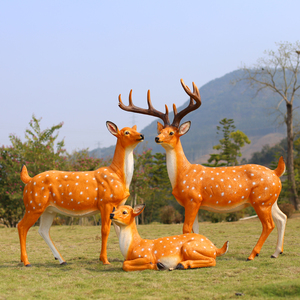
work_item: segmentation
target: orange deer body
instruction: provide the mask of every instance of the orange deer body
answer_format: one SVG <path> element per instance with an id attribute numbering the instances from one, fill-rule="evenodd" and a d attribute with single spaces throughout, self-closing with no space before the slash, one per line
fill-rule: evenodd
<path id="1" fill-rule="evenodd" d="M 136 125 L 132 128 L 126 127 L 119 131 L 116 125 L 111 122 L 107 122 L 107 126 L 110 132 L 118 138 L 113 160 L 110 166 L 106 167 L 102 167 L 94 171 L 78 172 L 48 171 L 39 174 L 31 178 L 28 174 L 25 166 L 22 167 L 21 174 L 22 181 L 26 184 L 23 193 L 23 199 L 26 211 L 22 220 L 18 223 L 18 227 L 21 250 L 21 260 L 25 266 L 30 266 L 27 255 L 26 248 L 26 239 L 27 233 L 31 226 L 41 217 L 40 222 L 39 232 L 50 248 L 55 258 L 59 260 L 60 264 L 65 264 L 65 261 L 53 243 L 50 237 L 49 231 L 56 213 L 60 213 L 64 215 L 76 217 L 84 217 L 93 215 L 100 212 L 102 224 L 101 230 L 102 236 L 102 245 L 100 259 L 104 264 L 108 264 L 106 247 L 110 228 L 110 214 L 112 208 L 125 203 L 129 195 L 129 187 L 133 172 L 133 150 L 138 143 L 144 139 L 143 135 L 136 131 Z"/>
<path id="2" fill-rule="evenodd" d="M 199 234 L 198 213 L 198 209 L 204 209 L 209 211 L 226 213 L 236 211 L 252 205 L 256 212 L 262 224 L 263 228 L 262 233 L 248 260 L 252 260 L 255 256 L 259 254 L 260 250 L 268 236 L 275 227 L 273 218 L 277 226 L 278 236 L 276 249 L 272 257 L 276 257 L 283 252 L 283 244 L 286 221 L 286 216 L 282 213 L 278 207 L 277 202 L 281 189 L 281 182 L 279 178 L 285 171 L 285 165 L 282 157 L 279 161 L 277 169 L 273 171 L 265 167 L 257 165 L 246 165 L 230 167 L 218 167 L 212 168 L 190 163 L 185 156 L 180 140 L 181 136 L 188 132 L 191 124 L 189 121 L 179 125 L 181 119 L 190 112 L 198 108 L 201 104 L 201 100 L 198 88 L 193 82 L 194 89 L 193 94 L 181 79 L 182 86 L 190 97 L 190 102 L 187 108 L 178 113 L 175 105 L 173 105 L 174 115 L 174 122 L 170 124 L 167 105 L 165 114 L 157 111 L 152 107 L 149 91 L 148 92 L 148 109 L 142 109 L 133 105 L 130 94 L 129 106 L 124 106 L 119 95 L 119 105 L 123 110 L 139 113 L 151 115 L 161 118 L 164 122 L 164 126 L 158 122 L 157 130 L 159 134 L 155 139 L 156 143 L 161 144 L 166 151 L 167 168 L 170 181 L 173 189 L 172 193 L 180 204 L 185 207 L 185 219 L 183 229 L 184 234 L 193 231 Z"/>
<path id="3" fill-rule="evenodd" d="M 142 212 L 145 206 L 140 204 L 134 208 L 126 205 L 119 207 L 111 213 L 111 220 L 120 227 L 119 243 L 121 251 L 125 259 L 123 266 L 123 270 L 128 271 L 133 271 L 149 269 L 155 270 L 174 269 L 182 269 L 206 267 L 216 266 L 216 257 L 225 254 L 228 248 L 228 243 L 227 241 L 221 249 L 216 248 L 216 246 L 204 236 L 194 233 L 190 233 L 160 238 L 154 240 L 142 239 L 138 233 L 134 217 Z"/>

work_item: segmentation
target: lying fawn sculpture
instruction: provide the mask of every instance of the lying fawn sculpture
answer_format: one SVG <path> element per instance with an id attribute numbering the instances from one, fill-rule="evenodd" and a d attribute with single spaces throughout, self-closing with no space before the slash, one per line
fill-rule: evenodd
<path id="1" fill-rule="evenodd" d="M 131 182 L 134 167 L 133 150 L 139 142 L 144 141 L 144 136 L 136 131 L 136 125 L 131 128 L 127 127 L 119 130 L 115 124 L 111 122 L 106 123 L 108 129 L 113 135 L 117 137 L 117 141 L 113 160 L 110 166 L 100 168 L 94 171 L 82 172 L 73 172 L 51 171 L 44 172 L 31 178 L 28 174 L 26 166 L 23 166 L 21 172 L 21 180 L 26 184 L 23 193 L 23 199 L 26 211 L 22 220 L 18 223 L 18 227 L 21 250 L 21 260 L 25 266 L 31 266 L 28 260 L 26 249 L 26 240 L 27 232 L 41 216 L 40 223 L 39 232 L 50 248 L 55 258 L 59 260 L 60 264 L 66 263 L 54 244 L 50 237 L 49 231 L 56 213 L 60 213 L 64 215 L 76 217 L 84 217 L 93 215 L 101 212 L 101 218 L 102 224 L 101 228 L 102 240 L 102 245 L 100 259 L 104 264 L 109 264 L 107 257 L 107 241 L 111 226 L 110 214 L 114 206 L 118 206 L 125 203 L 129 195 L 129 186 Z"/>
<path id="2" fill-rule="evenodd" d="M 155 138 L 156 143 L 161 144 L 166 151 L 167 168 L 170 181 L 173 189 L 172 193 L 178 202 L 185 207 L 185 219 L 183 229 L 184 234 L 193 231 L 199 233 L 198 216 L 198 210 L 201 209 L 216 212 L 226 213 L 240 210 L 250 205 L 254 208 L 262 224 L 262 233 L 248 260 L 253 260 L 259 253 L 266 239 L 275 227 L 273 218 L 277 226 L 278 236 L 276 249 L 272 257 L 276 258 L 279 254 L 283 252 L 283 244 L 286 221 L 286 215 L 282 213 L 278 207 L 277 202 L 281 189 L 281 182 L 279 178 L 285 171 L 285 164 L 282 158 L 280 158 L 277 169 L 273 171 L 263 166 L 251 164 L 247 165 L 228 167 L 218 167 L 212 168 L 190 163 L 185 156 L 180 140 L 181 136 L 188 132 L 191 125 L 190 121 L 180 124 L 181 119 L 190 112 L 201 106 L 201 97 L 197 87 L 193 82 L 193 94 L 181 79 L 182 86 L 185 91 L 190 97 L 189 105 L 178 113 L 175 104 L 173 104 L 174 117 L 173 123 L 170 124 L 167 105 L 165 114 L 154 109 L 151 103 L 150 96 L 150 91 L 148 91 L 148 109 L 143 109 L 133 105 L 130 91 L 129 102 L 129 106 L 124 106 L 119 95 L 119 105 L 122 110 L 154 116 L 163 120 L 164 126 L 158 122 L 157 130 L 159 135 Z"/>
<path id="3" fill-rule="evenodd" d="M 132 208 L 126 205 L 120 206 L 110 214 L 111 221 L 120 227 L 119 243 L 121 251 L 125 259 L 123 266 L 123 271 L 133 271 L 149 269 L 154 270 L 166 270 L 210 267 L 216 265 L 216 257 L 224 254 L 228 251 L 228 241 L 220 249 L 216 248 L 214 244 L 205 237 L 201 235 L 193 233 L 184 234 L 160 238 L 154 240 L 142 239 L 138 233 L 135 221 L 135 217 L 139 215 L 143 210 L 145 206 L 143 203 Z"/>

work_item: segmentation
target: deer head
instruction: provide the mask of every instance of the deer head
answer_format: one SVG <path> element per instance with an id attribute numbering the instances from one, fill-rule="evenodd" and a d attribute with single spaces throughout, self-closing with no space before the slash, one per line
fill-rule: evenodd
<path id="1" fill-rule="evenodd" d="M 172 124 L 170 123 L 168 106 L 165 104 L 165 113 L 160 112 L 155 109 L 154 108 L 151 102 L 150 95 L 150 90 L 148 90 L 147 99 L 148 105 L 148 109 L 140 108 L 134 105 L 132 101 L 132 90 L 130 91 L 129 98 L 129 106 L 124 105 L 121 99 L 121 95 L 119 95 L 119 107 L 126 111 L 143 114 L 154 116 L 160 118 L 164 123 L 164 125 L 158 122 L 157 126 L 157 130 L 159 135 L 155 138 L 156 143 L 162 144 L 163 147 L 169 146 L 173 147 L 176 142 L 178 141 L 179 137 L 187 133 L 190 127 L 191 123 L 190 121 L 183 123 L 180 127 L 180 122 L 184 116 L 200 107 L 201 103 L 201 99 L 199 91 L 197 87 L 193 81 L 193 93 L 185 83 L 181 78 L 181 83 L 184 90 L 190 97 L 190 101 L 187 107 L 178 113 L 175 103 L 173 107 L 174 116 Z"/>

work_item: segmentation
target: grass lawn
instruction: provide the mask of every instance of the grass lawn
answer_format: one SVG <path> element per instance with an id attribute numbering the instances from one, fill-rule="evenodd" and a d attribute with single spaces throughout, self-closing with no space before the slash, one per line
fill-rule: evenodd
<path id="1" fill-rule="evenodd" d="M 113 226 L 110 234 L 108 244 L 108 258 L 111 265 L 103 265 L 99 260 L 101 237 L 99 226 L 52 226 L 51 231 L 51 236 L 60 252 L 68 264 L 61 266 L 54 259 L 50 250 L 38 233 L 38 227 L 30 228 L 27 239 L 27 251 L 32 268 L 25 268 L 20 261 L 20 250 L 17 228 L 0 228 L 0 299 L 158 299 L 278 299 L 282 298 L 295 299 L 300 299 L 300 214 L 296 214 L 288 220 L 285 237 L 284 252 L 277 260 L 269 257 L 274 253 L 277 237 L 277 228 L 273 231 L 262 248 L 260 255 L 253 261 L 246 261 L 258 239 L 261 232 L 261 224 L 258 219 L 254 219 L 229 223 L 200 223 L 200 232 L 215 243 L 217 247 L 221 247 L 226 240 L 230 241 L 228 254 L 218 258 L 216 266 L 211 268 L 193 269 L 182 271 L 157 271 L 123 272 L 122 267 L 123 260 Z M 182 232 L 182 225 L 155 225 L 138 225 L 139 234 L 144 238 L 157 238 L 163 236 L 178 234 Z"/>

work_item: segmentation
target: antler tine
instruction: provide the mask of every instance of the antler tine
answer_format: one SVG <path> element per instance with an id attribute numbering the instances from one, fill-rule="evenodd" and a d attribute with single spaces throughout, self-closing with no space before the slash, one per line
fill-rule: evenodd
<path id="1" fill-rule="evenodd" d="M 147 95 L 148 109 L 146 109 L 140 108 L 134 105 L 132 99 L 132 89 L 129 94 L 129 104 L 128 106 L 124 105 L 121 99 L 121 93 L 119 96 L 119 104 L 118 104 L 120 108 L 126 111 L 143 114 L 147 115 L 151 115 L 159 118 L 163 120 L 164 124 L 164 126 L 169 125 L 170 125 L 170 123 L 168 113 L 168 109 L 166 105 L 166 112 L 165 114 L 156 110 L 152 105 L 150 97 L 150 91 L 149 89 Z"/>
<path id="2" fill-rule="evenodd" d="M 186 86 L 183 80 L 184 79 L 181 79 L 181 83 L 183 88 L 185 91 L 190 97 L 190 102 L 188 106 L 184 109 L 178 113 L 175 105 L 173 104 L 174 118 L 172 125 L 172 126 L 179 127 L 180 122 L 182 118 L 190 112 L 200 107 L 201 103 L 201 97 L 198 89 L 194 82 L 193 83 L 193 94 L 191 91 L 188 86 Z M 194 102 L 195 99 L 195 104 Z M 174 107 L 174 106 L 175 106 L 175 110 Z"/>

